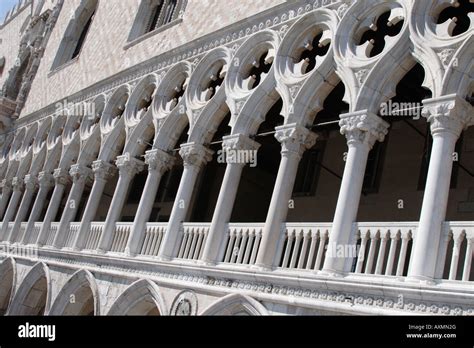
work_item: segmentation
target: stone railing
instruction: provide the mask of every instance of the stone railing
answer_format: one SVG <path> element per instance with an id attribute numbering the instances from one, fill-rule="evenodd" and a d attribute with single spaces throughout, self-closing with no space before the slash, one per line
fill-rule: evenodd
<path id="1" fill-rule="evenodd" d="M 9 222 L 7 227 L 6 232 L 3 237 L 4 241 L 6 239 L 9 234 L 10 234 L 12 229 L 13 229 L 14 223 L 15 222 Z"/>
<path id="2" fill-rule="evenodd" d="M 331 223 L 285 223 L 284 238 L 282 245 L 282 257 L 279 265 L 281 268 L 294 269 L 321 270 L 324 260 L 328 238 L 330 231 Z"/>
<path id="3" fill-rule="evenodd" d="M 87 250 L 93 250 L 97 249 L 99 242 L 103 232 L 104 226 L 104 222 L 91 222 L 90 230 L 86 242 L 84 249 Z"/>
<path id="4" fill-rule="evenodd" d="M 200 258 L 203 251 L 208 232 L 209 232 L 210 223 L 183 223 L 182 227 L 183 229 L 183 236 L 180 245 L 177 257 L 181 259 L 197 260 Z"/>
<path id="5" fill-rule="evenodd" d="M 29 239 L 29 240 L 26 241 L 26 244 L 35 244 L 37 240 L 43 224 L 40 222 L 35 222 L 32 229 Z"/>
<path id="6" fill-rule="evenodd" d="M 140 250 L 140 255 L 151 256 L 157 256 L 162 241 L 167 227 L 168 223 L 147 223 L 143 243 Z"/>
<path id="7" fill-rule="evenodd" d="M 130 223 L 118 222 L 120 223 L 116 223 L 116 227 L 114 236 L 113 237 L 112 245 L 110 251 L 112 252 L 116 252 L 120 253 L 124 252 L 130 235 L 133 224 L 134 223 Z"/>
<path id="8" fill-rule="evenodd" d="M 364 274 L 368 274 L 404 276 L 407 274 L 413 237 L 416 234 L 417 222 L 388 222 L 378 223 L 374 222 L 366 223 L 360 222 L 353 225 L 356 230 L 357 244 L 358 249 L 354 272 Z"/>
<path id="9" fill-rule="evenodd" d="M 75 240 L 79 232 L 80 228 L 80 222 L 71 222 L 69 225 L 68 232 L 64 243 L 64 247 L 67 248 L 72 248 L 74 245 Z"/>
<path id="10" fill-rule="evenodd" d="M 454 280 L 470 281 L 474 280 L 474 276 L 472 268 L 474 235 L 474 222 L 446 222 L 444 225 L 444 231 L 445 237 L 440 246 L 439 260 L 438 265 L 438 276 L 445 279 Z"/>
<path id="11" fill-rule="evenodd" d="M 222 262 L 236 264 L 253 265 L 255 262 L 260 244 L 264 224 L 252 223 L 230 223 L 228 227 L 228 234 L 227 241 L 225 244 L 225 253 Z"/>
<path id="12" fill-rule="evenodd" d="M 45 245 L 50 246 L 52 246 L 56 235 L 58 231 L 59 227 L 59 222 L 51 222 L 49 231 L 47 237 Z"/>
<path id="13" fill-rule="evenodd" d="M 14 235 L 11 236 L 11 239 L 12 243 L 17 243 L 21 242 L 22 239 L 25 232 L 26 232 L 27 222 L 22 222 L 19 227 L 18 232 Z M 10 225 L 9 227 L 9 231 L 11 229 Z"/>

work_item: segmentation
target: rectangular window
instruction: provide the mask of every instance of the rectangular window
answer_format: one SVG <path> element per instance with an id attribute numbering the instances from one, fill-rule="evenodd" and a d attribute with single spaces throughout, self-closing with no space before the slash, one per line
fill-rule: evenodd
<path id="1" fill-rule="evenodd" d="M 388 136 L 383 142 L 376 142 L 373 147 L 368 156 L 364 179 L 362 192 L 365 194 L 376 193 L 378 192 L 381 176 L 382 174 L 383 162 L 385 151 L 388 141 Z"/>
<path id="2" fill-rule="evenodd" d="M 293 196 L 312 196 L 316 193 L 317 184 L 320 172 L 321 164 L 324 151 L 325 141 L 318 141 L 315 146 L 304 153 L 300 161 L 293 191 Z"/>

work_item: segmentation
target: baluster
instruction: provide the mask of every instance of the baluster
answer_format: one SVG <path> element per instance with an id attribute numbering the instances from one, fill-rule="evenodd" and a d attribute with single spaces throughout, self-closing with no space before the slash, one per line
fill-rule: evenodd
<path id="1" fill-rule="evenodd" d="M 361 242 L 360 246 L 359 255 L 357 261 L 355 273 L 362 273 L 362 269 L 364 262 L 366 247 L 366 246 L 368 239 L 368 232 L 365 232 L 361 238 Z"/>
<path id="2" fill-rule="evenodd" d="M 295 268 L 296 262 L 298 258 L 299 251 L 299 247 L 301 243 L 302 236 L 302 232 L 300 231 L 296 236 L 295 245 L 293 249 L 290 266 L 291 270 L 293 268 Z"/>
<path id="3" fill-rule="evenodd" d="M 304 268 L 304 263 L 307 250 L 308 247 L 309 237 L 311 233 L 311 230 L 304 232 L 303 243 L 298 263 L 297 268 L 302 269 Z"/>
<path id="4" fill-rule="evenodd" d="M 306 268 L 307 270 L 311 269 L 313 261 L 316 248 L 317 240 L 318 239 L 317 234 L 321 233 L 317 231 L 313 231 L 311 234 L 311 238 L 310 247 L 308 258 L 306 265 Z"/>
<path id="5" fill-rule="evenodd" d="M 326 242 L 328 237 L 328 233 L 325 231 L 319 233 L 320 238 L 320 243 L 318 249 L 317 256 L 314 268 L 314 270 L 320 270 L 325 250 Z"/>
<path id="6" fill-rule="evenodd" d="M 376 269 L 375 274 L 379 275 L 382 274 L 383 266 L 385 255 L 386 247 L 388 239 L 388 236 L 390 233 L 389 229 L 388 231 L 385 231 L 381 237 L 381 241 L 376 265 Z"/>
<path id="7" fill-rule="evenodd" d="M 473 249 L 472 245 L 474 241 L 474 238 L 467 238 L 467 236 L 466 235 L 467 241 L 466 253 L 465 257 L 463 273 L 462 280 L 465 281 L 469 281 L 470 273 L 471 272 L 472 258 Z"/>
<path id="8" fill-rule="evenodd" d="M 232 251 L 235 238 L 235 230 L 230 230 L 229 228 L 229 234 L 227 248 L 226 253 L 224 258 L 224 262 L 228 263 L 229 261 L 230 263 L 230 259 Z"/>
<path id="9" fill-rule="evenodd" d="M 399 237 L 399 232 L 397 231 L 393 231 L 395 232 L 390 231 L 390 238 L 391 240 L 389 253 L 387 262 L 387 266 L 385 271 L 385 275 L 392 275 L 395 258 Z"/>
<path id="10" fill-rule="evenodd" d="M 294 231 L 291 231 L 291 232 L 287 230 L 287 241 L 286 248 L 283 261 L 282 263 L 282 267 L 285 268 L 289 267 L 288 263 L 289 261 L 291 249 L 293 243 L 294 235 L 293 236 Z"/>
<path id="11" fill-rule="evenodd" d="M 241 244 L 242 238 L 242 231 L 240 230 L 237 235 L 235 242 L 234 247 L 231 254 L 231 263 L 235 263 L 237 259 L 237 256 L 240 251 Z M 237 250 L 234 249 L 238 248 L 237 249 Z"/>
<path id="12" fill-rule="evenodd" d="M 178 254 L 178 258 L 182 258 L 184 254 L 184 253 L 188 238 L 188 232 L 189 231 L 185 230 L 183 232 L 183 237 L 181 243 L 180 249 Z"/>
<path id="13" fill-rule="evenodd" d="M 241 264 L 242 262 L 246 247 L 248 238 L 249 231 L 248 230 L 244 232 L 243 233 L 243 234 L 241 243 L 238 255 L 237 262 L 237 263 Z"/>
<path id="14" fill-rule="evenodd" d="M 261 236 L 262 230 L 260 229 L 256 235 L 254 244 L 252 248 L 253 249 L 252 252 L 251 259 L 249 264 L 255 264 L 256 257 L 258 252 L 259 246 L 261 240 Z"/>
<path id="15" fill-rule="evenodd" d="M 453 235 L 453 242 L 454 240 L 453 251 L 449 275 L 449 280 L 456 280 L 457 273 L 459 261 L 460 247 L 462 242 L 464 238 L 464 234 L 462 231 L 461 233 L 457 233 Z"/>
<path id="16" fill-rule="evenodd" d="M 201 245 L 204 235 L 204 230 L 202 230 L 198 232 L 198 237 L 196 245 L 196 249 L 194 251 L 194 255 L 193 253 L 192 259 L 194 260 L 198 259 L 201 249 Z"/>
<path id="17" fill-rule="evenodd" d="M 255 230 L 252 230 L 249 234 L 248 240 L 243 261 L 243 264 L 248 264 L 251 253 L 252 248 L 254 244 L 253 244 L 255 240 Z"/>
<path id="18" fill-rule="evenodd" d="M 396 276 L 402 276 L 405 264 L 406 257 L 407 251 L 408 243 L 411 238 L 411 236 L 410 232 L 405 232 L 401 237 L 402 242 L 401 243 L 400 255 L 399 257 L 397 269 L 396 274 Z"/>

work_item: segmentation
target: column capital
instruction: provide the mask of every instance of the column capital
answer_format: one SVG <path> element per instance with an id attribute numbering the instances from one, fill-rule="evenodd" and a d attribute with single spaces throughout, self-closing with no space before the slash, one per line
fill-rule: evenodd
<path id="1" fill-rule="evenodd" d="M 92 175 L 92 170 L 86 166 L 85 166 L 81 164 L 76 164 L 71 166 L 69 173 L 73 180 L 73 182 L 77 182 L 81 180 L 86 180 L 91 179 Z"/>
<path id="2" fill-rule="evenodd" d="M 148 171 L 158 171 L 161 173 L 163 173 L 170 169 L 174 165 L 175 158 L 164 151 L 160 149 L 154 149 L 146 152 L 144 158 L 145 156 L 145 162 L 148 166 Z"/>
<path id="3" fill-rule="evenodd" d="M 24 188 L 24 179 L 19 177 L 14 177 L 12 180 L 12 186 L 14 191 L 22 191 Z"/>
<path id="4" fill-rule="evenodd" d="M 388 132 L 389 124 L 376 115 L 366 110 L 356 112 L 341 114 L 339 123 L 341 135 L 342 134 L 346 136 L 348 145 L 357 142 L 367 144 L 371 149 L 377 140 L 378 141 L 382 142 Z"/>
<path id="5" fill-rule="evenodd" d="M 455 94 L 435 98 L 425 99 L 423 102 L 423 107 L 422 116 L 426 118 L 430 124 L 431 131 L 432 135 L 443 132 L 449 132 L 455 134 L 458 138 L 462 131 L 462 130 L 474 124 L 474 116 L 472 106 L 466 101 Z"/>
<path id="6" fill-rule="evenodd" d="M 132 177 L 143 170 L 144 168 L 144 162 L 135 158 L 130 156 L 130 154 L 126 153 L 128 154 L 122 155 L 117 157 L 116 164 L 117 167 L 119 171 L 119 175 L 123 175 L 125 174 L 129 176 L 130 177 Z"/>
<path id="7" fill-rule="evenodd" d="M 249 136 L 242 134 L 236 134 L 223 137 L 222 150 L 218 150 L 225 156 L 225 162 L 229 164 L 239 164 L 243 166 L 256 160 L 257 155 L 257 151 L 260 147 L 262 145 L 253 140 Z"/>
<path id="8" fill-rule="evenodd" d="M 12 180 L 10 179 L 2 179 L 4 180 L 0 181 L 0 188 L 7 188 L 12 189 Z"/>
<path id="9" fill-rule="evenodd" d="M 40 187 L 43 187 L 48 188 L 53 186 L 54 184 L 54 178 L 52 174 L 45 172 L 40 172 L 38 175 L 38 182 Z"/>
<path id="10" fill-rule="evenodd" d="M 301 156 L 305 150 L 311 148 L 315 143 L 317 139 L 318 135 L 312 132 L 306 128 L 295 124 L 291 124 L 287 125 L 281 126 L 275 128 L 276 132 L 275 137 L 282 145 L 282 154 L 289 153 L 295 153 Z"/>
<path id="11" fill-rule="evenodd" d="M 188 143 L 186 144 L 182 144 L 179 153 L 183 160 L 184 165 L 202 167 L 208 162 L 212 160 L 212 156 L 214 152 L 208 148 L 200 144 L 192 143 Z"/>
<path id="12" fill-rule="evenodd" d="M 38 179 L 36 176 L 29 174 L 25 176 L 24 181 L 26 189 L 31 190 L 35 190 L 38 184 Z"/>
<path id="13" fill-rule="evenodd" d="M 70 177 L 69 173 L 66 169 L 62 168 L 58 168 L 54 170 L 53 175 L 56 185 L 67 185 L 70 181 Z"/>
<path id="14" fill-rule="evenodd" d="M 112 177 L 115 173 L 117 169 L 118 168 L 109 163 L 102 160 L 97 160 L 92 163 L 92 171 L 94 175 L 94 179 L 97 180 L 103 180 L 105 181 Z"/>

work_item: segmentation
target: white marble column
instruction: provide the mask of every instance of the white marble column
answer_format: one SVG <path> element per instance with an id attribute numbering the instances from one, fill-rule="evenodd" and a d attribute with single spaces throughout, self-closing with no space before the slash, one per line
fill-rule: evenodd
<path id="1" fill-rule="evenodd" d="M 36 176 L 30 175 L 26 175 L 24 179 L 25 189 L 21 202 L 16 215 L 14 218 L 14 222 L 13 226 L 8 235 L 5 239 L 10 242 L 16 242 L 21 240 L 23 236 L 19 236 L 21 224 L 24 220 L 32 202 L 33 197 L 35 192 L 37 188 L 38 180 Z"/>
<path id="2" fill-rule="evenodd" d="M 9 200 L 13 190 L 11 180 L 4 179 L 1 183 L 2 191 L 2 195 L 0 201 L 0 221 L 3 221 L 3 216 L 7 207 Z"/>
<path id="3" fill-rule="evenodd" d="M 438 255 L 439 245 L 442 238 L 442 225 L 445 219 L 447 207 L 454 153 L 456 142 L 464 128 L 474 123 L 474 114 L 472 106 L 464 100 L 455 95 L 449 95 L 434 99 L 423 100 L 423 116 L 427 118 L 430 124 L 433 140 L 430 160 L 418 230 L 416 231 L 412 253 L 411 264 L 409 268 L 408 276 L 413 279 L 430 281 L 434 278 Z"/>
<path id="4" fill-rule="evenodd" d="M 61 217 L 57 233 L 54 240 L 53 245 L 56 248 L 60 248 L 64 246 L 65 238 L 69 230 L 70 223 L 72 222 L 76 215 L 79 207 L 86 183 L 92 176 L 92 170 L 86 166 L 80 164 L 76 164 L 71 166 L 70 172 L 69 172 L 73 182 L 68 198 L 66 205 Z"/>
<path id="5" fill-rule="evenodd" d="M 167 153 L 159 149 L 152 149 L 154 150 L 147 151 L 145 157 L 145 162 L 148 166 L 148 175 L 145 185 L 135 217 L 130 237 L 127 244 L 125 251 L 127 255 L 132 256 L 136 255 L 138 252 L 144 237 L 145 228 L 150 216 L 159 186 L 162 175 L 171 168 L 174 162 L 174 158 Z"/>
<path id="6" fill-rule="evenodd" d="M 21 243 L 25 244 L 29 243 L 31 232 L 33 230 L 35 222 L 37 222 L 43 209 L 48 194 L 54 184 L 54 180 L 53 175 L 45 172 L 40 172 L 38 176 L 39 191 L 36 198 L 30 215 L 28 219 L 27 225 Z M 30 241 L 35 243 L 36 241 Z"/>
<path id="7" fill-rule="evenodd" d="M 317 138 L 316 134 L 301 126 L 294 124 L 281 126 L 276 128 L 275 138 L 280 142 L 282 147 L 280 164 L 265 224 L 262 233 L 262 238 L 259 249 L 256 262 L 256 266 L 267 269 L 271 269 L 274 264 L 274 260 L 277 253 L 277 248 L 282 236 L 282 225 L 286 219 L 298 168 L 299 162 L 305 150 L 313 146 Z"/>
<path id="8" fill-rule="evenodd" d="M 168 225 L 158 256 L 162 260 L 170 260 L 175 256 L 176 246 L 179 240 L 182 224 L 190 207 L 193 192 L 196 186 L 196 181 L 201 170 L 212 158 L 213 151 L 201 145 L 193 143 L 182 144 L 179 154 L 183 159 L 184 168 L 179 187 L 173 206 L 172 211 Z"/>
<path id="9" fill-rule="evenodd" d="M 2 240 L 8 241 L 9 236 L 9 232 L 7 235 L 9 223 L 13 220 L 16 214 L 18 206 L 22 197 L 24 189 L 24 178 L 15 177 L 12 181 L 13 192 L 4 216 L 1 231 Z"/>
<path id="10" fill-rule="evenodd" d="M 227 227 L 230 220 L 238 189 L 241 177 L 242 171 L 247 162 L 239 159 L 252 159 L 256 160 L 256 155 L 260 144 L 251 139 L 246 135 L 239 134 L 224 137 L 222 146 L 227 164 L 219 195 L 214 212 L 209 232 L 204 249 L 202 257 L 202 261 L 207 264 L 213 264 L 221 258 L 224 251 L 223 245 L 227 231 Z"/>
<path id="11" fill-rule="evenodd" d="M 342 255 L 332 255 L 331 250 L 336 251 L 339 246 L 344 246 L 352 245 L 354 241 L 353 234 L 353 224 L 356 220 L 363 183 L 368 155 L 376 141 L 383 141 L 388 131 L 389 124 L 376 115 L 365 111 L 361 111 L 340 115 L 340 123 L 341 133 L 347 137 L 348 151 L 334 218 L 329 238 L 327 252 L 323 268 L 323 273 L 334 274 L 339 274 L 348 271 L 348 256 Z M 342 250 L 347 250 L 350 248 L 345 248 Z"/>
<path id="12" fill-rule="evenodd" d="M 111 247 L 116 227 L 116 223 L 119 219 L 128 194 L 130 184 L 135 175 L 144 169 L 144 163 L 141 161 L 126 154 L 127 155 L 118 156 L 117 159 L 116 164 L 119 171 L 119 177 L 115 191 L 110 206 L 105 223 L 103 232 L 99 243 L 98 252 L 107 252 Z"/>
<path id="13" fill-rule="evenodd" d="M 115 166 L 102 160 L 98 160 L 92 163 L 92 170 L 94 174 L 94 181 L 84 212 L 81 223 L 79 232 L 74 243 L 74 250 L 82 250 L 85 246 L 90 229 L 91 223 L 95 217 L 106 185 L 108 180 L 115 175 L 116 170 Z"/>
<path id="14" fill-rule="evenodd" d="M 45 245 L 50 229 L 51 223 L 56 216 L 58 212 L 62 199 L 66 186 L 70 182 L 70 178 L 69 173 L 66 169 L 58 168 L 54 171 L 53 175 L 55 182 L 55 186 L 44 218 L 43 222 L 36 244 L 40 246 Z"/>

